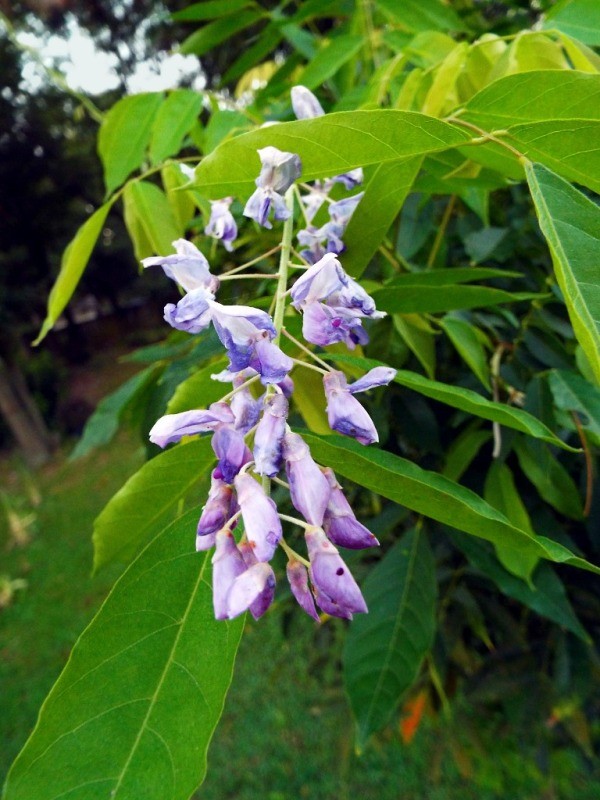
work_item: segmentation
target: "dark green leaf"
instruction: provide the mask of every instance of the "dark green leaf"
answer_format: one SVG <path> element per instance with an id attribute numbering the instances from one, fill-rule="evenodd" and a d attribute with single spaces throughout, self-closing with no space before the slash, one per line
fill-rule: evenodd
<path id="1" fill-rule="evenodd" d="M 362 588 L 369 611 L 367 615 L 357 616 L 348 630 L 344 655 L 344 680 L 357 725 L 357 750 L 362 751 L 369 737 L 388 722 L 404 693 L 415 681 L 424 657 L 431 646 L 435 631 L 436 576 L 434 560 L 425 534 L 416 530 L 411 530 L 387 552 L 384 557 L 370 573 Z"/>
<path id="2" fill-rule="evenodd" d="M 487 390 L 491 392 L 490 377 L 490 369 L 487 356 L 482 343 L 477 335 L 477 329 L 465 320 L 449 316 L 445 316 L 439 323 L 460 355 Z"/>
<path id="3" fill-rule="evenodd" d="M 232 15 L 243 9 L 255 7 L 253 0 L 203 0 L 205 1 L 193 4 L 179 11 L 175 12 L 171 15 L 172 19 L 176 21 L 199 21 L 215 19 L 227 15 Z"/>
<path id="4" fill-rule="evenodd" d="M 155 538 L 119 580 L 101 609 L 77 642 L 66 667 L 45 702 L 37 726 L 11 770 L 5 789 L 4 800 L 25 800 L 59 798 L 133 800 L 187 800 L 205 776 L 207 747 L 220 717 L 232 676 L 234 660 L 243 628 L 243 617 L 227 623 L 214 620 L 210 584 L 210 555 L 194 552 L 195 515 L 189 512 Z"/>
<path id="5" fill-rule="evenodd" d="M 341 436 L 322 437 L 304 430 L 302 434 L 317 460 L 329 466 L 337 473 L 376 493 L 419 513 L 473 535 L 518 551 L 524 556 L 530 554 L 561 563 L 567 563 L 600 575 L 600 568 L 576 556 L 561 544 L 542 536 L 534 537 L 513 525 L 500 513 L 472 491 L 453 482 L 441 475 L 424 470 L 412 462 L 387 452 L 362 446 Z"/>
<path id="6" fill-rule="evenodd" d="M 94 545 L 94 570 L 98 569 L 112 561 L 129 561 L 150 537 L 172 520 L 181 500 L 208 475 L 215 458 L 208 438 L 194 440 L 166 451 L 145 464 L 113 497 L 95 521 L 93 537 Z"/>
<path id="7" fill-rule="evenodd" d="M 236 80 L 253 67 L 266 59 L 266 58 L 279 44 L 283 35 L 276 26 L 272 24 L 263 30 L 255 43 L 241 54 L 237 59 L 227 70 L 223 76 L 221 83 L 225 85 Z"/>
<path id="8" fill-rule="evenodd" d="M 442 473 L 451 480 L 458 482 L 473 460 L 479 453 L 483 445 L 492 438 L 492 432 L 488 430 L 480 430 L 471 426 L 452 442 L 446 453 L 446 459 Z"/>
<path id="9" fill-rule="evenodd" d="M 187 89 L 178 89 L 169 93 L 166 100 L 162 103 L 154 120 L 149 150 L 151 163 L 156 164 L 161 162 L 166 158 L 179 152 L 185 137 L 196 121 L 202 108 L 203 98 L 201 93 Z"/>
<path id="10" fill-rule="evenodd" d="M 435 313 L 455 310 L 486 307 L 504 303 L 524 301 L 539 298 L 539 294 L 523 292 L 511 292 L 484 286 L 453 286 L 433 287 L 419 282 L 419 275 L 411 272 L 402 286 L 390 284 L 372 294 L 378 308 L 389 313 Z"/>
<path id="11" fill-rule="evenodd" d="M 453 268 L 435 269 L 396 275 L 387 285 L 397 287 L 410 287 L 416 284 L 432 288 L 441 286 L 445 287 L 460 284 L 471 283 L 475 281 L 496 278 L 508 278 L 521 277 L 522 273 L 500 269 L 481 267 L 451 267 Z"/>
<path id="12" fill-rule="evenodd" d="M 98 151 L 104 167 L 106 190 L 108 194 L 123 183 L 128 176 L 142 164 L 151 135 L 154 120 L 163 100 L 163 93 L 143 93 L 125 97 L 118 101 L 105 116 L 98 135 Z"/>
<path id="13" fill-rule="evenodd" d="M 563 514 L 574 519 L 581 519 L 583 514 L 582 503 L 578 489 L 569 473 L 553 455 L 548 447 L 539 442 L 524 440 L 515 444 L 515 450 L 521 468 L 527 477 L 534 485 L 543 499 Z"/>
<path id="14" fill-rule="evenodd" d="M 551 370 L 548 374 L 549 383 L 556 406 L 564 411 L 575 412 L 579 413 L 582 426 L 588 429 L 600 438 L 600 389 L 593 385 L 577 374 L 561 370 Z"/>
<path id="15" fill-rule="evenodd" d="M 263 18 L 264 12 L 253 9 L 248 9 L 229 16 L 223 17 L 203 26 L 184 40 L 180 47 L 180 53 L 184 55 L 192 55 L 201 56 L 226 40 Z"/>
<path id="16" fill-rule="evenodd" d="M 320 49 L 316 53 L 299 77 L 298 82 L 308 88 L 313 89 L 321 85 L 330 78 L 359 51 L 364 44 L 364 38 L 359 35 L 347 34 L 332 39 Z"/>

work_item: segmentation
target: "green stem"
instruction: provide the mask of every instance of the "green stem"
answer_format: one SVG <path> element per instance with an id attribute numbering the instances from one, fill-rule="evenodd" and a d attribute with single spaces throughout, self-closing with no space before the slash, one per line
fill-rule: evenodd
<path id="1" fill-rule="evenodd" d="M 288 269 L 291 251 L 294 226 L 294 190 L 293 185 L 287 191 L 285 197 L 286 205 L 290 213 L 288 218 L 284 222 L 279 265 L 279 275 L 276 293 L 276 303 L 273 317 L 274 325 L 277 333 L 273 343 L 279 345 L 285 310 L 288 275 Z"/>

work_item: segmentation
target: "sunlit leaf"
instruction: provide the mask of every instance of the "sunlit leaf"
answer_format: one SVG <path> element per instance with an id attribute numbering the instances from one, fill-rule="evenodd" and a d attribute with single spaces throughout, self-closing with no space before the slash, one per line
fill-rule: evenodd
<path id="1" fill-rule="evenodd" d="M 202 107 L 203 97 L 201 93 L 187 89 L 179 89 L 170 92 L 166 99 L 159 108 L 153 123 L 149 150 L 151 163 L 158 164 L 166 158 L 179 152 L 185 137 L 198 117 Z"/>
<path id="2" fill-rule="evenodd" d="M 321 85 L 332 76 L 357 53 L 364 43 L 363 36 L 349 34 L 333 38 L 320 49 L 314 56 L 298 78 L 298 82 L 308 88 L 313 89 Z"/>
<path id="3" fill-rule="evenodd" d="M 596 0 L 564 0 L 552 8 L 545 16 L 544 27 L 552 29 L 556 28 L 585 43 L 594 46 L 600 45 L 600 6 Z"/>

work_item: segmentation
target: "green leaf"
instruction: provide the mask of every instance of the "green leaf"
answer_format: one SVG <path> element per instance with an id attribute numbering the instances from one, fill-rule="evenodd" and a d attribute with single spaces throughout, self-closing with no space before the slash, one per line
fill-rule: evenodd
<path id="1" fill-rule="evenodd" d="M 104 167 L 106 190 L 108 194 L 123 183 L 130 174 L 141 166 L 151 136 L 153 123 L 163 100 L 163 93 L 143 93 L 125 97 L 118 101 L 105 116 L 98 135 L 98 152 Z"/>
<path id="2" fill-rule="evenodd" d="M 172 414 L 199 408 L 205 408 L 212 403 L 217 401 L 231 390 L 228 385 L 211 379 L 211 375 L 219 372 L 226 367 L 227 361 L 225 359 L 209 364 L 195 373 L 179 384 L 167 406 L 167 413 Z"/>
<path id="3" fill-rule="evenodd" d="M 577 412 L 580 416 L 580 421 L 583 427 L 588 429 L 600 439 L 600 390 L 578 375 L 567 371 L 553 369 L 548 374 L 549 383 L 556 406 L 564 411 Z"/>
<path id="4" fill-rule="evenodd" d="M 478 336 L 475 328 L 465 320 L 450 316 L 446 316 L 439 321 L 444 331 L 462 358 L 487 390 L 491 392 L 490 377 L 490 369 L 485 350 Z"/>
<path id="5" fill-rule="evenodd" d="M 347 34 L 332 39 L 316 52 L 314 56 L 298 78 L 298 82 L 309 89 L 313 89 L 321 85 L 331 77 L 364 46 L 363 36 Z"/>
<path id="6" fill-rule="evenodd" d="M 484 490 L 484 499 L 501 512 L 518 528 L 525 531 L 535 537 L 528 513 L 518 493 L 512 472 L 507 465 L 494 459 L 487 473 Z M 501 563 L 509 572 L 530 584 L 531 575 L 538 563 L 538 556 L 530 553 L 522 554 L 510 547 L 506 547 L 500 542 L 495 545 L 496 553 Z"/>
<path id="7" fill-rule="evenodd" d="M 221 80 L 221 84 L 225 85 L 241 77 L 249 70 L 256 65 L 263 62 L 267 57 L 279 44 L 283 36 L 280 30 L 273 23 L 262 30 L 259 37 L 252 47 L 246 49 L 226 71 Z"/>
<path id="8" fill-rule="evenodd" d="M 573 519 L 581 519 L 583 515 L 582 501 L 577 488 L 569 473 L 553 455 L 548 447 L 538 442 L 524 440 L 514 445 L 520 466 L 524 473 L 537 489 L 541 497 L 561 513 Z"/>
<path id="9" fill-rule="evenodd" d="M 433 30 L 452 31 L 464 31 L 465 27 L 452 8 L 438 0 L 403 0 L 399 3 L 395 0 L 376 0 L 376 4 L 395 21 L 399 23 L 403 28 L 416 32 Z"/>
<path id="10" fill-rule="evenodd" d="M 178 226 L 166 196 L 162 190 L 154 184 L 144 181 L 133 181 L 126 186 L 123 194 L 126 226 L 134 244 L 135 254 L 138 260 L 150 255 L 171 253 L 173 249 L 172 243 L 184 233 Z"/>
<path id="11" fill-rule="evenodd" d="M 540 298 L 540 294 L 525 292 L 509 292 L 499 289 L 483 286 L 456 286 L 448 285 L 440 287 L 429 286 L 420 281 L 420 274 L 411 273 L 401 277 L 408 279 L 401 284 L 391 283 L 372 293 L 378 309 L 391 313 L 435 313 L 455 310 L 486 307 L 511 302 L 517 302 Z"/>
<path id="12" fill-rule="evenodd" d="M 203 26 L 184 40 L 179 49 L 181 55 L 192 55 L 201 56 L 241 31 L 260 20 L 265 16 L 264 12 L 253 9 L 247 9 L 235 14 L 223 17 Z"/>
<path id="13" fill-rule="evenodd" d="M 495 278 L 522 277 L 522 273 L 500 269 L 483 267 L 452 267 L 454 268 L 430 269 L 425 271 L 400 274 L 396 276 L 386 285 L 396 287 L 410 287 L 415 284 L 428 287 L 453 286 L 459 284 L 470 283 L 474 281 Z"/>
<path id="14" fill-rule="evenodd" d="M 224 109 L 213 112 L 204 132 L 204 143 L 203 152 L 210 153 L 223 141 L 228 138 L 236 136 L 245 131 L 250 127 L 250 123 L 248 119 L 242 112 Z"/>
<path id="15" fill-rule="evenodd" d="M 302 380 L 296 380 L 293 398 L 295 404 L 308 428 L 315 433 L 329 434 L 331 430 L 325 409 L 326 405 L 322 379 L 319 374 L 311 370 L 302 369 Z"/>
<path id="16" fill-rule="evenodd" d="M 510 144 L 530 159 L 543 163 L 570 180 L 574 180 L 598 192 L 600 187 L 600 108 L 597 99 L 600 88 L 600 75 L 571 70 L 551 69 L 510 75 L 494 82 L 470 99 L 461 118 L 488 131 L 500 130 Z M 497 145 L 469 149 L 465 156 L 479 160 L 482 153 L 494 153 L 504 161 L 520 168 L 519 162 L 505 150 L 501 155 Z M 531 103 L 531 97 L 535 97 L 537 102 Z"/>
<path id="17" fill-rule="evenodd" d="M 480 430 L 472 425 L 454 440 L 446 452 L 446 459 L 442 474 L 451 480 L 458 482 L 473 460 L 479 453 L 483 445 L 492 438 L 492 432 L 488 430 Z M 477 421 L 474 425 L 478 425 Z"/>
<path id="18" fill-rule="evenodd" d="M 416 530 L 410 530 L 391 548 L 370 573 L 362 588 L 369 611 L 367 615 L 357 616 L 348 630 L 343 659 L 345 684 L 357 725 L 357 750 L 362 751 L 370 735 L 384 726 L 395 711 L 403 694 L 415 681 L 424 657 L 431 647 L 435 631 L 436 582 L 434 560 L 425 534 Z"/>
<path id="19" fill-rule="evenodd" d="M 589 45 L 600 46 L 600 6 L 596 0 L 568 0 L 554 6 L 545 16 L 544 28 L 557 29 Z"/>
<path id="20" fill-rule="evenodd" d="M 188 184 L 189 180 L 181 171 L 179 167 L 176 163 L 167 163 L 161 169 L 161 177 L 166 194 L 167 200 L 171 210 L 176 226 L 179 231 L 184 232 L 195 214 L 196 207 L 191 193 L 187 191 L 181 191 L 182 187 Z"/>
<path id="21" fill-rule="evenodd" d="M 11 769 L 3 797 L 7 800 L 31 800 L 35 798 L 113 798 L 117 800 L 187 800 L 205 776 L 207 747 L 220 717 L 232 676 L 235 657 L 243 627 L 243 617 L 226 623 L 214 620 L 210 584 L 210 555 L 194 552 L 195 514 L 190 513 L 176 521 L 155 538 L 118 581 L 103 606 L 77 642 L 68 663 L 45 702 L 35 730 Z"/>
<path id="22" fill-rule="evenodd" d="M 255 130 L 225 142 L 201 162 L 196 171 L 195 185 L 214 198 L 230 195 L 249 197 L 255 187 L 254 181 L 261 169 L 257 149 L 270 145 L 287 152 L 297 152 L 302 160 L 302 180 L 307 181 L 343 173 L 360 166 L 373 165 L 397 161 L 402 158 L 442 150 L 464 144 L 471 136 L 444 122 L 418 113 L 392 110 L 373 110 L 330 113 L 318 118 L 284 123 Z"/>
<path id="23" fill-rule="evenodd" d="M 215 458 L 208 438 L 194 440 L 165 451 L 142 466 L 112 498 L 95 521 L 93 537 L 94 547 L 94 569 L 96 570 L 113 561 L 128 561 L 134 556 L 139 547 L 173 518 L 181 500 L 208 475 Z"/>
<path id="24" fill-rule="evenodd" d="M 70 456 L 69 460 L 73 461 L 86 455 L 92 450 L 111 441 L 117 430 L 128 407 L 156 376 L 163 369 L 155 364 L 136 374 L 124 383 L 116 390 L 102 399 L 92 415 L 87 421 L 82 435 Z"/>
<path id="25" fill-rule="evenodd" d="M 590 642 L 590 638 L 575 614 L 566 594 L 564 586 L 549 563 L 540 562 L 535 570 L 530 585 L 515 577 L 502 567 L 487 544 L 453 530 L 450 536 L 473 565 L 497 585 L 504 594 L 517 600 L 537 613 L 565 628 L 586 642 Z"/>
<path id="26" fill-rule="evenodd" d="M 435 71 L 432 83 L 426 95 L 421 108 L 424 113 L 434 116 L 441 116 L 444 112 L 456 107 L 459 103 L 456 86 L 458 78 L 464 68 L 468 53 L 469 47 L 466 42 L 462 42 L 454 47 Z"/>
<path id="27" fill-rule="evenodd" d="M 428 330 L 427 323 L 423 324 L 422 318 L 415 314 L 404 315 L 394 314 L 393 319 L 394 326 L 405 343 L 422 365 L 429 378 L 433 379 L 435 375 L 436 362 L 435 341 L 434 335 Z"/>
<path id="28" fill-rule="evenodd" d="M 84 271 L 114 201 L 114 198 L 97 209 L 79 229 L 75 236 L 65 250 L 62 257 L 60 271 L 50 292 L 48 299 L 46 316 L 39 334 L 33 344 L 38 345 L 51 329 L 71 298 Z"/>
<path id="29" fill-rule="evenodd" d="M 196 121 L 201 111 L 203 100 L 202 94 L 188 89 L 180 89 L 170 92 L 165 101 L 161 105 L 156 115 L 152 128 L 149 152 L 152 164 L 158 164 L 166 158 L 179 152 L 185 137 Z"/>
<path id="30" fill-rule="evenodd" d="M 383 164 L 375 169 L 370 180 L 365 187 L 365 194 L 351 218 L 344 235 L 344 242 L 346 246 L 344 253 L 344 269 L 353 277 L 360 277 L 379 247 L 387 232 L 399 213 L 422 164 L 422 157 L 417 156 Z"/>
<path id="31" fill-rule="evenodd" d="M 414 511 L 483 539 L 514 549 L 525 557 L 530 554 L 561 563 L 567 563 L 600 575 L 600 568 L 571 553 L 566 547 L 546 537 L 534 536 L 516 527 L 503 515 L 470 490 L 451 481 L 439 474 L 427 471 L 407 460 L 387 452 L 365 447 L 339 436 L 322 437 L 303 430 L 302 435 L 317 460 L 330 466 L 334 471 L 366 488 Z"/>
<path id="32" fill-rule="evenodd" d="M 563 442 L 542 422 L 527 412 L 517 408 L 489 400 L 476 392 L 468 389 L 429 379 L 415 372 L 399 369 L 394 380 L 398 384 L 438 401 L 459 409 L 475 416 L 487 419 L 571 451 L 577 451 Z M 347 363 L 362 367 L 366 370 L 383 363 L 373 359 L 365 359 L 352 356 L 327 354 L 331 359 L 340 363 Z"/>
<path id="33" fill-rule="evenodd" d="M 232 15 L 243 9 L 256 6 L 252 0 L 205 0 L 202 2 L 196 3 L 171 14 L 171 18 L 176 21 L 201 21 L 219 18 L 226 15 Z"/>
<path id="34" fill-rule="evenodd" d="M 526 164 L 526 173 L 541 228 L 551 251 L 556 277 L 563 294 L 574 332 L 585 353 L 600 385 L 600 283 L 598 279 L 598 265 L 600 261 L 600 210 L 597 205 L 561 178 L 539 164 Z"/>

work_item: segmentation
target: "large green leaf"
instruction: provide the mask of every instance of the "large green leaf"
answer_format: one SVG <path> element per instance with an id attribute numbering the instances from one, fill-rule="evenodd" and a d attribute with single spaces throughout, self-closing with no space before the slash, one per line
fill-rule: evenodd
<path id="1" fill-rule="evenodd" d="M 171 16 L 174 21 L 201 21 L 215 19 L 227 15 L 236 13 L 242 9 L 255 7 L 253 0 L 203 0 L 205 1 L 193 4 L 179 11 L 174 12 Z"/>
<path id="2" fill-rule="evenodd" d="M 121 185 L 131 172 L 140 167 L 150 140 L 153 122 L 163 99 L 162 93 L 143 93 L 125 97 L 118 101 L 105 116 L 98 135 L 98 151 L 104 167 L 106 190 L 108 194 Z"/>
<path id="3" fill-rule="evenodd" d="M 530 159 L 542 162 L 567 178 L 578 182 L 600 192 L 600 109 L 597 99 L 600 88 L 600 75 L 570 70 L 552 69 L 534 71 L 507 76 L 489 85 L 469 101 L 461 118 L 488 131 L 503 131 L 507 142 Z M 496 144 L 482 148 L 519 167 L 518 162 L 505 150 L 502 156 Z M 479 160 L 478 148 L 468 148 L 468 155 Z"/>
<path id="4" fill-rule="evenodd" d="M 587 381 L 581 376 L 575 373 L 554 369 L 548 373 L 549 384 L 556 406 L 563 411 L 578 412 L 582 426 L 589 430 L 600 438 L 600 389 Z"/>
<path id="5" fill-rule="evenodd" d="M 401 285 L 389 284 L 371 294 L 378 308 L 389 313 L 435 313 L 463 309 L 486 307 L 504 303 L 528 300 L 539 298 L 539 294 L 524 292 L 510 292 L 486 286 L 458 286 L 448 285 L 440 287 L 429 286 L 421 282 L 419 274 L 411 273 L 404 277 L 408 279 Z"/>
<path id="6" fill-rule="evenodd" d="M 357 278 L 363 273 L 399 212 L 421 166 L 422 157 L 418 156 L 383 164 L 375 169 L 365 189 L 365 194 L 351 218 L 344 235 L 345 250 L 343 258 L 345 271 Z"/>
<path id="7" fill-rule="evenodd" d="M 298 82 L 308 88 L 313 89 L 321 85 L 332 76 L 364 46 L 364 38 L 359 35 L 347 34 L 332 39 L 315 54 L 298 78 Z"/>
<path id="8" fill-rule="evenodd" d="M 487 390 L 491 392 L 490 377 L 490 368 L 484 347 L 478 335 L 477 329 L 464 319 L 447 315 L 440 322 L 442 328 L 460 355 Z"/>
<path id="9" fill-rule="evenodd" d="M 46 316 L 39 334 L 34 343 L 38 345 L 51 329 L 71 298 L 87 264 L 107 217 L 113 202 L 112 200 L 99 207 L 80 228 L 73 239 L 64 251 L 61 262 L 60 272 L 50 292 L 48 299 Z"/>
<path id="10" fill-rule="evenodd" d="M 77 642 L 67 665 L 44 704 L 36 728 L 11 769 L 5 789 L 4 800 L 28 800 L 49 798 L 136 800 L 187 800 L 205 776 L 207 748 L 222 711 L 243 626 L 243 617 L 227 623 L 214 620 L 210 584 L 210 555 L 194 552 L 195 515 L 190 512 L 165 529 L 146 548 L 117 583 L 101 609 Z"/>
<path id="11" fill-rule="evenodd" d="M 227 361 L 224 359 L 218 362 L 209 364 L 201 369 L 179 384 L 167 406 L 167 413 L 171 414 L 178 413 L 198 408 L 204 408 L 217 401 L 231 390 L 229 385 L 211 379 L 211 375 L 219 372 L 226 367 Z"/>
<path id="12" fill-rule="evenodd" d="M 597 0 L 564 0 L 551 9 L 546 16 L 544 27 L 552 29 L 557 29 L 589 45 L 596 46 L 600 45 L 600 5 Z"/>
<path id="13" fill-rule="evenodd" d="M 397 707 L 402 695 L 416 679 L 423 659 L 432 644 L 435 628 L 436 577 L 434 560 L 425 534 L 416 530 L 411 530 L 387 552 L 385 556 L 370 573 L 362 589 L 370 613 L 356 618 L 348 630 L 344 655 L 344 679 L 357 725 L 357 749 L 362 750 L 370 735 L 385 725 Z"/>
<path id="14" fill-rule="evenodd" d="M 529 554 L 560 563 L 567 563 L 600 575 L 600 568 L 576 556 L 561 544 L 542 536 L 535 537 L 516 527 L 503 515 L 470 490 L 436 473 L 424 470 L 414 463 L 388 452 L 366 447 L 340 436 L 323 437 L 303 430 L 303 436 L 317 460 L 331 467 L 334 471 L 366 488 L 414 511 L 478 537 L 517 551 L 525 557 Z"/>
<path id="15" fill-rule="evenodd" d="M 180 47 L 180 52 L 184 55 L 192 55 L 201 56 L 226 40 L 258 21 L 265 16 L 264 12 L 252 8 L 241 10 L 237 13 L 216 19 L 208 24 L 204 25 L 184 40 Z"/>
<path id="16" fill-rule="evenodd" d="M 111 441 L 117 430 L 126 410 L 130 405 L 144 390 L 162 369 L 161 365 L 152 365 L 134 375 L 116 390 L 102 399 L 92 415 L 87 421 L 82 435 L 70 456 L 70 460 L 74 460 L 87 454 L 92 450 Z"/>
<path id="17" fill-rule="evenodd" d="M 536 488 L 543 499 L 563 514 L 574 519 L 581 519 L 583 515 L 582 501 L 577 487 L 569 473 L 565 468 L 554 456 L 548 447 L 541 443 L 530 440 L 524 440 L 515 444 L 515 449 L 521 469 Z"/>
<path id="18" fill-rule="evenodd" d="M 473 415 L 498 423 L 569 450 L 574 450 L 556 437 L 546 425 L 527 412 L 517 408 L 489 400 L 476 392 L 465 388 L 429 379 L 415 372 L 404 370 L 398 370 L 395 378 L 395 382 L 419 393 Z M 375 360 L 336 354 L 330 358 L 342 364 L 348 363 L 368 370 L 383 363 Z"/>
<path id="19" fill-rule="evenodd" d="M 202 107 L 203 97 L 199 92 L 187 89 L 179 89 L 171 92 L 160 107 L 153 122 L 149 152 L 152 164 L 159 163 L 169 156 L 178 153 L 185 137 L 197 119 Z"/>
<path id="20" fill-rule="evenodd" d="M 128 231 L 134 243 L 136 258 L 140 259 L 150 255 L 158 254 L 163 255 L 172 253 L 172 243 L 181 236 L 183 232 L 177 222 L 165 193 L 154 184 L 146 181 L 133 181 L 125 186 L 124 195 L 125 219 Z"/>
<path id="21" fill-rule="evenodd" d="M 134 556 L 141 545 L 173 519 L 181 500 L 204 479 L 208 479 L 215 458 L 208 437 L 191 441 L 164 452 L 142 466 L 112 498 L 95 521 L 93 537 L 95 551 L 94 558 L 94 569 L 99 569 L 113 560 L 126 561 Z"/>
<path id="22" fill-rule="evenodd" d="M 444 122 L 419 113 L 391 110 L 372 110 L 331 113 L 318 118 L 284 123 L 252 131 L 225 142 L 201 162 L 196 171 L 195 185 L 210 197 L 229 195 L 250 196 L 255 187 L 255 180 L 260 170 L 257 149 L 270 145 L 284 151 L 298 153 L 303 161 L 302 180 L 310 180 L 340 174 L 357 167 L 397 161 L 402 158 L 442 150 L 462 144 L 470 139 L 470 135 Z"/>
<path id="23" fill-rule="evenodd" d="M 566 628 L 588 643 L 590 638 L 575 614 L 566 594 L 564 586 L 551 565 L 540 561 L 534 572 L 530 585 L 512 575 L 500 564 L 488 544 L 454 530 L 451 534 L 452 538 L 474 566 L 494 582 L 504 594 L 517 600 L 541 615 Z"/>
<path id="24" fill-rule="evenodd" d="M 539 164 L 526 164 L 526 173 L 540 225 L 551 251 L 556 277 L 562 291 L 574 331 L 600 384 L 600 286 L 599 275 L 600 253 L 600 210 L 597 205 L 561 178 Z"/>
<path id="25" fill-rule="evenodd" d="M 448 4 L 444 4 L 441 0 L 401 0 L 376 0 L 376 4 L 403 28 L 416 32 L 421 31 L 439 30 L 458 31 L 464 30 L 464 24 Z"/>

